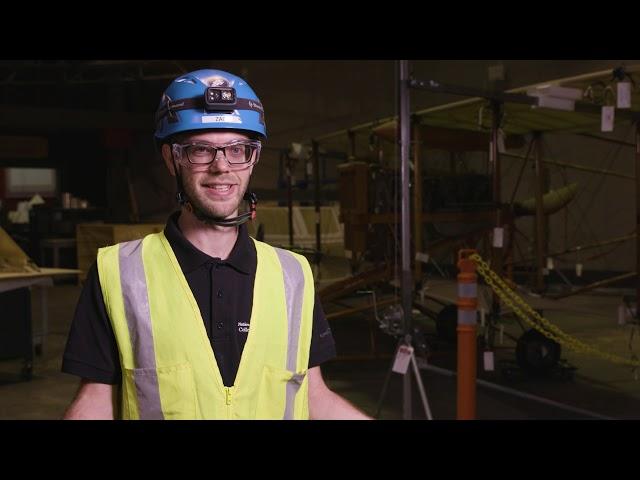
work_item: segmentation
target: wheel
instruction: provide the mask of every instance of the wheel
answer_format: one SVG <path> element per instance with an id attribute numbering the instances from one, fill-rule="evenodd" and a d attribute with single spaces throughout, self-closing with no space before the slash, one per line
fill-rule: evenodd
<path id="1" fill-rule="evenodd" d="M 561 345 L 550 339 L 537 330 L 531 329 L 524 333 L 518 340 L 516 348 L 516 360 L 518 364 L 524 371 L 533 376 L 541 376 L 548 375 L 557 365 L 560 359 L 561 353 Z"/>

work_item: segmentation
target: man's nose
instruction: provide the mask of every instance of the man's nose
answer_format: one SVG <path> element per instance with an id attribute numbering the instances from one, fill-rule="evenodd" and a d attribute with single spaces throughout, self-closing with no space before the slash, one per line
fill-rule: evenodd
<path id="1" fill-rule="evenodd" d="M 229 166 L 225 156 L 224 152 L 221 148 L 220 150 L 216 150 L 214 156 L 213 160 L 209 166 L 209 169 L 215 171 L 229 171 Z"/>

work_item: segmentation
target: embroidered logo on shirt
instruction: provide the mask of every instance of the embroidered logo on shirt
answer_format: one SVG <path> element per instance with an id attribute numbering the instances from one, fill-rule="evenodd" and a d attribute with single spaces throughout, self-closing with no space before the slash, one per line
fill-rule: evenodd
<path id="1" fill-rule="evenodd" d="M 244 333 L 248 333 L 249 331 L 249 323 L 238 322 L 238 331 Z"/>

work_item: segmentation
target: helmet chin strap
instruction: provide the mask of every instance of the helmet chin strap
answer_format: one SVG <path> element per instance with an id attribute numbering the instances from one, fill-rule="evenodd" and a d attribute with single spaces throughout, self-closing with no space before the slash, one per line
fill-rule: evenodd
<path id="1" fill-rule="evenodd" d="M 230 218 L 215 217 L 207 214 L 193 204 L 184 191 L 178 165 L 174 163 L 176 173 L 177 189 L 176 197 L 179 204 L 195 215 L 197 219 L 208 225 L 227 226 L 225 227 L 237 226 L 255 218 L 257 206 L 257 197 L 254 193 L 249 191 L 245 192 L 243 199 L 249 203 L 249 211 L 243 214 Z"/>

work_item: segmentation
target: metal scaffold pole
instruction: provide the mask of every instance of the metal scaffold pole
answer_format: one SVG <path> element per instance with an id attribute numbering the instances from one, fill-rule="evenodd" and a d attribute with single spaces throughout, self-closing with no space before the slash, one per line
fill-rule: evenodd
<path id="1" fill-rule="evenodd" d="M 635 124 L 636 128 L 636 133 L 635 137 L 636 143 L 636 150 L 635 154 L 636 166 L 636 241 L 636 271 L 637 275 L 636 280 L 636 307 L 637 311 L 636 318 L 640 313 L 640 120 L 637 120 Z"/>
<path id="2" fill-rule="evenodd" d="M 315 238 L 314 269 L 315 279 L 319 281 L 320 275 L 321 236 L 321 189 L 319 147 L 318 141 L 312 141 L 313 174 L 314 176 L 314 197 L 315 219 Z"/>
<path id="3" fill-rule="evenodd" d="M 403 419 L 412 420 L 412 375 L 415 375 L 418 391 L 427 419 L 432 420 L 432 415 L 413 347 L 412 309 L 413 301 L 413 282 L 411 266 L 411 247 L 410 236 L 411 232 L 410 187 L 410 165 L 409 161 L 411 134 L 411 123 L 409 89 L 412 88 L 409 77 L 408 61 L 397 61 L 396 65 L 397 69 L 398 128 L 396 140 L 399 152 L 400 170 L 401 216 L 400 246 L 401 256 L 401 300 L 403 316 L 402 329 L 393 333 L 400 333 L 396 355 L 388 371 L 378 403 L 376 417 L 379 418 L 382 406 L 391 375 L 394 371 L 403 375 Z M 416 162 L 418 157 L 416 152 Z"/>
<path id="4" fill-rule="evenodd" d="M 503 105 L 500 101 L 491 101 L 492 117 L 492 122 L 490 148 L 490 163 L 493 182 L 493 201 L 495 205 L 496 211 L 494 234 L 492 240 L 492 266 L 499 275 L 502 275 L 504 232 L 501 207 L 501 171 L 499 145 L 499 132 L 502 115 Z M 492 300 L 490 322 L 494 327 L 500 317 L 501 307 L 499 297 L 494 293 Z M 490 328 L 489 340 L 490 348 L 493 348 L 495 330 Z"/>
<path id="5" fill-rule="evenodd" d="M 545 190 L 544 179 L 545 173 L 542 158 L 542 141 L 540 132 L 534 132 L 535 150 L 535 174 L 536 186 L 535 193 L 536 209 L 534 218 L 535 222 L 536 269 L 535 291 L 539 293 L 544 292 L 546 288 L 544 274 L 546 254 L 546 244 L 545 239 L 547 234 L 543 202 L 543 198 Z"/>
<path id="6" fill-rule="evenodd" d="M 410 173 L 409 162 L 410 130 L 409 75 L 408 61 L 402 59 L 398 64 L 398 70 L 399 80 L 398 84 L 399 106 L 399 126 L 401 173 L 401 250 L 402 254 L 401 265 L 402 270 L 401 285 L 401 294 L 404 319 L 404 333 L 406 342 L 411 343 L 412 285 L 412 275 L 410 257 Z M 403 419 L 412 419 L 411 409 L 412 405 L 411 392 L 411 372 L 409 369 L 403 380 Z"/>

